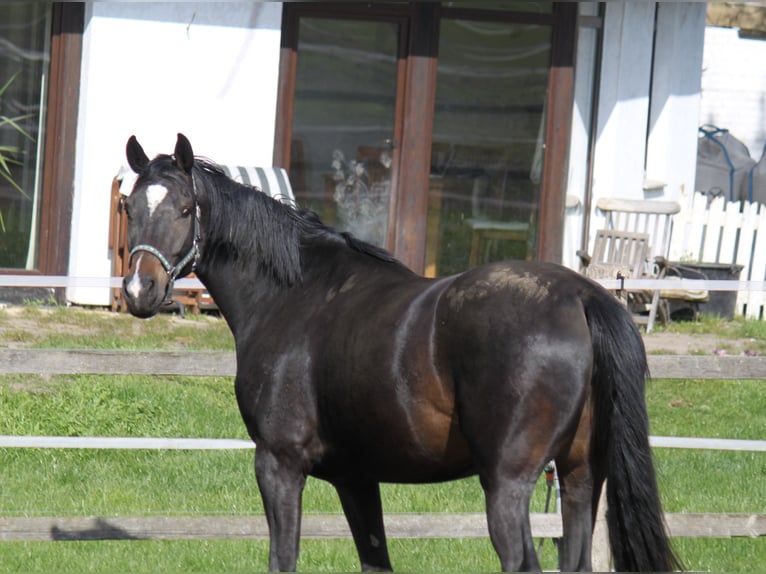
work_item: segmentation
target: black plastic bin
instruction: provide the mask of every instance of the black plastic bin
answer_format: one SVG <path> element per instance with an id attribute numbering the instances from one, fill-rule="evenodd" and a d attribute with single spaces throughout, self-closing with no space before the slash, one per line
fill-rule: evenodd
<path id="1" fill-rule="evenodd" d="M 743 265 L 720 263 L 691 262 L 669 262 L 673 270 L 667 275 L 679 275 L 683 278 L 693 279 L 724 280 L 739 281 Z M 736 308 L 737 290 L 733 291 L 709 291 L 709 302 L 700 304 L 700 313 L 706 315 L 716 315 L 728 320 L 733 320 Z M 670 306 L 671 317 L 682 315 L 689 305 L 681 302 L 672 302 Z"/>

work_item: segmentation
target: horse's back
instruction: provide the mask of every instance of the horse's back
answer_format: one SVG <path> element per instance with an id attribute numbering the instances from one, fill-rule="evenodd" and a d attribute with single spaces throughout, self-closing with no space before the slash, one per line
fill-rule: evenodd
<path id="1" fill-rule="evenodd" d="M 471 328 L 486 332 L 487 336 L 518 339 L 532 333 L 539 334 L 545 330 L 560 327 L 560 333 L 565 336 L 588 335 L 583 305 L 583 293 L 591 291 L 595 286 L 577 273 L 558 265 L 521 261 L 507 261 L 480 266 L 455 277 L 443 294 L 436 313 L 440 326 L 452 323 L 450 331 L 454 333 L 454 329 Z M 557 332 L 549 332 L 550 337 L 555 337 Z"/>

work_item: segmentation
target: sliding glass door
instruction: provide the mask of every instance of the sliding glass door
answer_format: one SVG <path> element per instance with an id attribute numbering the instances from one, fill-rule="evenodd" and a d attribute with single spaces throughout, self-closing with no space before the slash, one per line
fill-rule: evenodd
<path id="1" fill-rule="evenodd" d="M 316 210 L 324 221 L 388 249 L 417 272 L 438 276 L 459 272 L 481 263 L 501 259 L 556 259 L 563 232 L 563 206 L 566 172 L 562 167 L 568 152 L 568 124 L 572 103 L 571 68 L 577 5 L 521 2 L 452 2 L 444 3 L 285 3 L 275 163 L 288 167 L 299 204 Z"/>

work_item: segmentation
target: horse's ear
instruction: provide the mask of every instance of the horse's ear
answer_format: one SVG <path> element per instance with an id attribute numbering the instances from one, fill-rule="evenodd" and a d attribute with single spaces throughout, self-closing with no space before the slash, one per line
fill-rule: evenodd
<path id="1" fill-rule="evenodd" d="M 149 162 L 149 159 L 134 135 L 132 135 L 129 139 L 126 146 L 126 154 L 129 165 L 134 172 L 139 173 L 144 169 Z"/>
<path id="2" fill-rule="evenodd" d="M 194 162 L 193 150 L 189 141 L 183 134 L 178 133 L 177 141 L 174 153 L 176 165 L 181 169 L 187 173 L 190 173 Z"/>

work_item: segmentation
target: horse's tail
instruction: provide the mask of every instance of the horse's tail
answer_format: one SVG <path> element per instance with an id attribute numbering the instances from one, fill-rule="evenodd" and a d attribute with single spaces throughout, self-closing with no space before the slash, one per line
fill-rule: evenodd
<path id="1" fill-rule="evenodd" d="M 607 524 L 614 563 L 616 571 L 670 571 L 682 568 L 672 550 L 664 522 L 648 438 L 648 418 L 644 393 L 645 382 L 649 376 L 648 364 L 642 339 L 631 317 L 614 297 L 593 293 L 584 303 L 593 344 L 594 360 L 592 379 L 593 420 L 592 427 L 592 458 L 596 479 L 593 503 L 594 517 L 603 479 L 607 478 Z"/>

